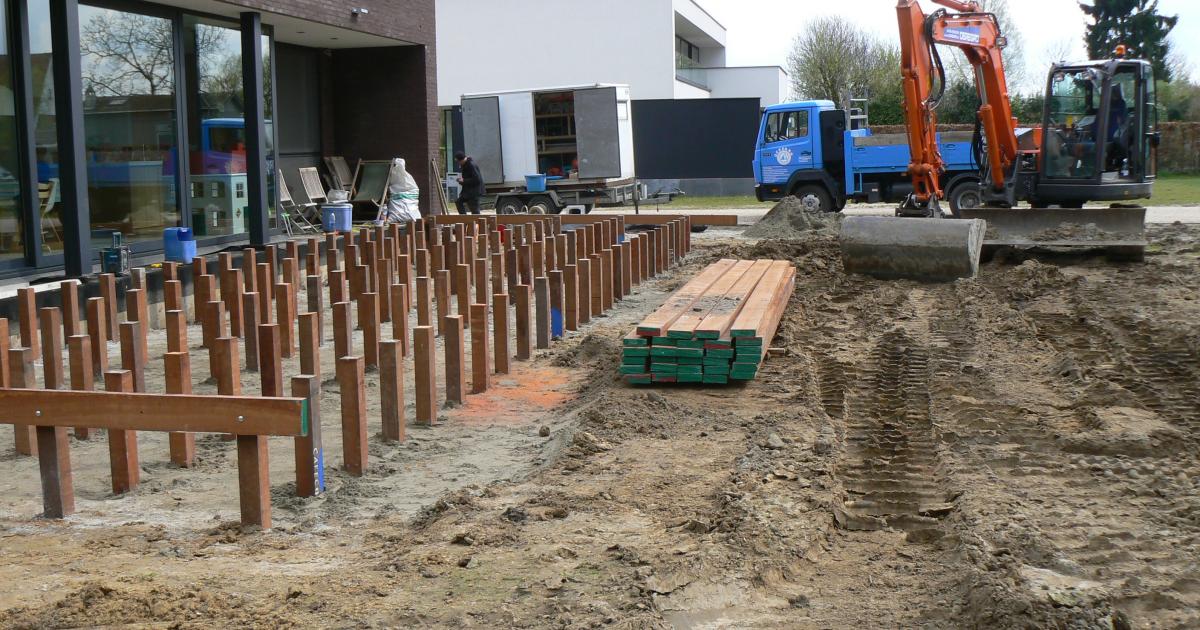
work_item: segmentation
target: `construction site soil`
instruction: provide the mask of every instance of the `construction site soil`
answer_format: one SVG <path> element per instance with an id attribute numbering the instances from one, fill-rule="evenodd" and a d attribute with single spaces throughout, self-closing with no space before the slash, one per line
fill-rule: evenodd
<path id="1" fill-rule="evenodd" d="M 695 234 L 693 253 L 677 268 L 645 284 L 604 316 L 518 367 L 492 391 L 442 413 L 442 425 L 409 428 L 406 443 L 384 445 L 372 413 L 371 467 L 361 479 L 331 469 L 328 493 L 316 499 L 292 498 L 289 440 L 271 440 L 275 528 L 251 532 L 238 527 L 233 445 L 214 436 L 200 440 L 198 466 L 190 471 L 170 467 L 161 435 L 142 435 L 143 484 L 136 492 L 115 498 L 108 490 L 105 438 L 71 442 L 80 512 L 64 521 L 41 520 L 36 461 L 17 457 L 7 436 L 0 457 L 0 627 L 39 628 L 90 626 L 172 627 L 895 628 L 1188 628 L 1200 622 L 1200 228 L 1153 226 L 1146 263 L 1110 265 L 1103 257 L 1041 258 L 1010 253 L 983 265 L 978 278 L 937 285 L 844 276 L 834 235 L 804 229 L 797 240 L 753 240 L 732 229 Z M 791 259 L 799 272 L 791 304 L 758 378 L 742 386 L 633 388 L 618 380 L 620 338 L 692 274 L 719 257 Z M 322 405 L 328 464 L 340 465 L 337 396 L 328 391 Z"/>

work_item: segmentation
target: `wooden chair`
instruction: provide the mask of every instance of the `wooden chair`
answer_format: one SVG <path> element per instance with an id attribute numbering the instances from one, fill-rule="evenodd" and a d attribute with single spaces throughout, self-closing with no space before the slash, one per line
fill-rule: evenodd
<path id="1" fill-rule="evenodd" d="M 322 184 L 320 176 L 316 167 L 304 167 L 298 169 L 304 191 L 311 204 L 328 203 L 327 194 Z"/>
<path id="2" fill-rule="evenodd" d="M 277 170 L 277 184 L 280 208 L 279 212 L 280 218 L 283 222 L 283 227 L 289 236 L 299 233 L 317 233 L 321 231 L 312 221 L 311 217 L 317 204 L 312 203 L 301 205 L 296 203 L 291 196 L 289 188 L 284 178 L 282 170 Z"/>
<path id="3" fill-rule="evenodd" d="M 50 246 L 51 238 L 58 243 L 61 250 L 63 242 L 61 234 L 62 223 L 59 217 L 50 215 L 59 199 L 59 178 L 52 178 L 47 182 L 38 184 L 38 192 L 40 212 L 40 227 L 42 235 L 42 248 L 44 253 L 50 253 L 52 250 Z"/>
<path id="4" fill-rule="evenodd" d="M 359 204 L 373 203 L 377 221 L 381 218 L 380 213 L 386 203 L 388 195 L 388 185 L 392 164 L 392 160 L 360 160 L 356 169 L 354 180 L 354 193 L 351 197 L 352 203 Z"/>
<path id="5" fill-rule="evenodd" d="M 326 167 L 332 177 L 335 187 L 350 192 L 352 197 L 354 193 L 354 174 L 349 167 L 344 157 L 340 156 L 328 156 L 323 159 Z"/>

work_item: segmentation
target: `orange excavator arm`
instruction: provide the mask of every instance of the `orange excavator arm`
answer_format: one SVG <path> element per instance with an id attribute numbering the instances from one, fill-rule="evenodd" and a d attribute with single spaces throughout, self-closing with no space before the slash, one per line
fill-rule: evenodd
<path id="1" fill-rule="evenodd" d="M 937 143 L 935 110 L 945 85 L 944 71 L 935 46 L 941 44 L 961 49 L 974 70 L 977 90 L 981 100 L 978 116 L 987 141 L 986 167 L 988 183 L 996 190 L 1002 190 L 1018 156 L 1016 121 L 1013 117 L 1002 56 L 1005 40 L 994 15 L 982 12 L 976 2 L 968 0 L 933 0 L 954 12 L 942 9 L 926 17 L 916 0 L 899 0 L 897 7 L 901 43 L 902 77 L 907 132 L 911 155 L 909 170 L 914 190 L 910 203 L 925 208 L 944 196 L 938 180 L 945 166 Z M 936 71 L 938 77 L 939 94 L 934 94 Z"/>

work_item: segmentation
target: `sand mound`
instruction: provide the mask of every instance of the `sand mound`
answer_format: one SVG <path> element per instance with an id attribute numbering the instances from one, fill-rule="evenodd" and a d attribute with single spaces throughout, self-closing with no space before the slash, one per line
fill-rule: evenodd
<path id="1" fill-rule="evenodd" d="M 833 213 L 814 213 L 806 211 L 800 201 L 795 196 L 788 196 L 779 202 L 760 220 L 745 231 L 745 235 L 753 238 L 798 239 L 808 238 L 815 233 L 837 233 L 840 215 Z"/>

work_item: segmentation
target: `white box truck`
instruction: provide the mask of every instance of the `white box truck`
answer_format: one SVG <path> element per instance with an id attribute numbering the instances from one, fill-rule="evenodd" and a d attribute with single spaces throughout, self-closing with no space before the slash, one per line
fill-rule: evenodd
<path id="1" fill-rule="evenodd" d="M 590 85 L 463 95 L 461 101 L 465 150 L 479 165 L 489 195 L 495 195 L 497 213 L 557 213 L 569 207 L 575 211 L 588 212 L 596 205 L 620 205 L 637 202 L 630 89 L 624 85 L 598 84 Z M 526 175 L 548 175 L 544 191 L 527 187 Z"/>

